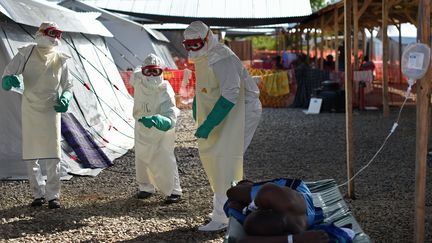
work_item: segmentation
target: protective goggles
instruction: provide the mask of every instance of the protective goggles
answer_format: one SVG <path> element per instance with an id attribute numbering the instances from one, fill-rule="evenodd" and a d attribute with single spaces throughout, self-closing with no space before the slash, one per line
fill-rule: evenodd
<path id="1" fill-rule="evenodd" d="M 44 35 L 54 38 L 60 39 L 63 31 L 56 29 L 58 28 L 53 27 L 49 27 L 47 28 L 43 31 Z"/>
<path id="2" fill-rule="evenodd" d="M 187 51 L 197 51 L 203 48 L 208 37 L 209 31 L 207 31 L 207 33 L 204 39 L 199 38 L 195 39 L 187 39 L 182 42 L 184 46 Z"/>
<path id="3" fill-rule="evenodd" d="M 159 76 L 161 75 L 163 71 L 160 67 L 155 65 L 150 65 L 152 66 L 143 66 L 141 69 L 143 75 L 146 76 Z"/>

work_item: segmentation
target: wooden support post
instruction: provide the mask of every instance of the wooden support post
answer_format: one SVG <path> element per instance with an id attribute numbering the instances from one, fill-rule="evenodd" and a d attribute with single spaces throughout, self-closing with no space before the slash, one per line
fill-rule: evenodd
<path id="1" fill-rule="evenodd" d="M 321 16 L 320 19 L 321 38 L 320 45 L 320 54 L 321 58 L 320 63 L 320 69 L 323 70 L 324 66 L 324 34 L 324 16 Z"/>
<path id="2" fill-rule="evenodd" d="M 336 7 L 334 11 L 334 22 L 335 40 L 335 72 L 337 73 L 339 70 L 339 62 L 338 49 L 339 45 L 338 36 L 339 29 L 338 20 L 338 8 Z M 337 74 L 336 77 L 339 77 Z M 339 81 L 338 79 L 337 81 Z"/>
<path id="3" fill-rule="evenodd" d="M 303 53 L 303 29 L 300 28 L 299 30 L 298 37 L 299 45 L 300 53 Z"/>
<path id="4" fill-rule="evenodd" d="M 383 53 L 382 58 L 383 68 L 382 72 L 383 76 L 382 85 L 382 90 L 383 112 L 383 116 L 388 118 L 389 114 L 389 109 L 388 86 L 388 71 L 389 49 L 389 43 L 387 31 L 388 23 L 387 25 L 388 19 L 388 0 L 382 0 L 382 43 Z"/>
<path id="5" fill-rule="evenodd" d="M 373 60 L 375 55 L 374 48 L 374 43 L 373 28 L 372 28 L 368 31 L 370 31 L 371 38 L 370 39 L 370 43 L 369 58 L 372 62 Z"/>
<path id="6" fill-rule="evenodd" d="M 399 41 L 398 45 L 399 57 L 399 70 L 398 74 L 399 78 L 399 84 L 402 84 L 402 69 L 401 65 L 402 57 L 402 35 L 401 31 L 402 31 L 401 23 L 399 23 L 399 24 L 395 26 L 397 27 L 399 34 Z"/>
<path id="7" fill-rule="evenodd" d="M 306 46 L 307 60 L 311 59 L 310 58 L 310 29 L 308 29 L 310 28 L 306 29 L 306 35 L 305 37 L 306 41 Z"/>
<path id="8" fill-rule="evenodd" d="M 358 50 L 359 44 L 358 35 L 359 29 L 358 24 L 360 16 L 359 17 L 358 8 L 358 0 L 352 0 L 353 12 L 353 26 L 354 26 L 353 30 L 354 40 L 353 46 L 354 64 L 354 70 L 358 70 L 359 66 L 358 55 Z"/>
<path id="9" fill-rule="evenodd" d="M 362 47 L 363 55 L 368 55 L 367 50 L 367 37 L 365 31 L 365 30 L 363 27 L 361 31 L 362 35 Z"/>
<path id="10" fill-rule="evenodd" d="M 314 30 L 314 52 L 315 60 L 315 64 L 318 65 L 318 54 L 317 39 L 317 27 L 315 27 Z"/>
<path id="11" fill-rule="evenodd" d="M 427 74 L 422 79 L 418 80 L 416 86 L 417 86 L 416 123 L 416 177 L 415 200 L 415 242 L 420 243 L 425 242 L 425 202 L 426 180 L 426 174 L 428 170 L 426 163 L 428 149 L 429 129 L 431 113 L 430 112 L 430 93 L 432 72 L 429 66 Z M 431 23 L 430 21 L 431 5 L 430 1 L 419 0 L 419 17 L 418 21 L 419 25 L 418 32 L 418 37 L 422 43 L 427 44 L 430 48 L 431 38 Z"/>
<path id="12" fill-rule="evenodd" d="M 351 47 L 352 15 L 352 0 L 344 0 L 344 26 L 345 58 L 345 89 L 346 129 L 346 138 L 347 160 L 347 176 L 349 181 L 354 175 L 353 150 L 353 140 L 352 117 L 352 76 L 351 53 Z M 355 197 L 354 192 L 354 182 L 352 179 L 348 184 L 348 197 L 352 199 L 356 198 Z"/>

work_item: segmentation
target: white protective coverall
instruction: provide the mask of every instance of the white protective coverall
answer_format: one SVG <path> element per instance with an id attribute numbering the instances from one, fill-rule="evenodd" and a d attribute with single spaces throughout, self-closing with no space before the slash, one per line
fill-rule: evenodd
<path id="1" fill-rule="evenodd" d="M 163 79 L 163 75 L 146 77 L 142 74 L 141 67 L 135 70 L 131 82 L 134 87 L 134 100 L 133 115 L 135 119 L 135 156 L 136 176 L 139 190 L 151 193 L 155 193 L 155 187 L 161 191 L 164 195 L 182 195 L 179 178 L 178 169 L 174 153 L 175 141 L 175 125 L 180 111 L 175 104 L 175 94 L 172 87 L 169 82 Z M 171 129 L 163 132 L 155 127 L 148 128 L 138 121 L 140 119 L 145 116 L 157 115 L 158 114 L 171 119 Z M 144 66 L 148 66 L 153 65 L 158 66 L 162 66 L 162 60 L 154 54 L 150 54 L 144 61 Z"/>
<path id="2" fill-rule="evenodd" d="M 218 42 L 217 38 L 208 27 L 200 21 L 195 21 L 183 32 L 186 40 L 200 38 L 204 40 L 207 35 L 208 40 L 203 48 L 197 51 L 189 51 L 189 55 L 195 63 L 196 77 L 196 110 L 198 127 L 202 124 L 220 96 L 222 96 L 235 105 L 222 122 L 212 130 L 207 139 L 198 139 L 198 146 L 201 160 L 214 194 L 213 201 L 213 210 L 211 214 L 212 222 L 198 229 L 202 231 L 211 231 L 223 229 L 227 226 L 228 218 L 224 215 L 223 206 L 227 199 L 226 192 L 233 181 L 241 180 L 243 176 L 243 155 L 250 143 L 260 120 L 262 109 L 259 99 L 259 89 L 256 83 L 249 74 L 239 59 L 227 46 Z"/>
<path id="3" fill-rule="evenodd" d="M 58 97 L 65 91 L 71 91 L 72 85 L 71 81 L 68 76 L 69 73 L 66 61 L 70 56 L 56 50 L 55 46 L 60 43 L 58 39 L 51 38 L 43 35 L 38 30 L 35 40 L 37 44 L 30 44 L 20 48 L 9 64 L 5 68 L 2 78 L 9 75 L 17 75 L 22 74 L 23 78 L 24 86 L 21 109 L 22 115 L 22 148 L 23 160 L 28 162 L 27 166 L 30 187 L 32 188 L 34 198 L 45 198 L 49 200 L 58 199 L 60 195 L 60 165 L 61 149 L 60 145 L 61 137 L 61 127 L 60 123 L 61 115 L 54 110 Z M 47 183 L 43 178 L 39 162 L 39 160 L 44 160 L 46 164 Z M 57 26 L 53 23 L 43 23 L 40 28 L 42 30 L 52 26 Z"/>

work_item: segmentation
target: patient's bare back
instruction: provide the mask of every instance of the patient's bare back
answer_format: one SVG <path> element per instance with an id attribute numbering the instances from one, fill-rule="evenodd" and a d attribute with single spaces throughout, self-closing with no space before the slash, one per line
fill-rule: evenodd
<path id="1" fill-rule="evenodd" d="M 265 183 L 260 189 L 257 193 L 255 200 L 256 206 L 261 210 L 266 210 L 270 209 L 276 211 L 282 215 L 285 227 L 285 231 L 293 234 L 301 232 L 307 229 L 307 221 L 306 206 L 304 198 L 302 194 L 298 192 L 287 187 L 281 187 L 273 183 Z"/>

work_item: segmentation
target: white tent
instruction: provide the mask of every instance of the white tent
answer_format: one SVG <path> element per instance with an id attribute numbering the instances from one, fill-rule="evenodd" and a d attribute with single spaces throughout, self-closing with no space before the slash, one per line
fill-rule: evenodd
<path id="1" fill-rule="evenodd" d="M 75 0 L 65 0 L 58 4 L 78 12 L 95 12 L 101 14 L 98 20 L 115 36 L 112 38 L 106 38 L 106 41 L 115 61 L 115 62 L 120 70 L 125 70 L 128 68 L 134 68 L 142 64 L 145 57 L 151 53 L 154 53 L 163 59 L 167 67 L 172 68 L 177 68 L 172 56 L 168 49 L 169 41 L 163 34 L 156 30 L 151 29 L 135 22 L 97 7 Z"/>
<path id="2" fill-rule="evenodd" d="M 128 93 L 118 72 L 104 38 L 112 36 L 110 32 L 99 22 L 95 18 L 95 14 L 78 13 L 62 7 L 45 2 L 30 0 L 0 0 L 0 29 L 0 71 L 2 72 L 7 64 L 16 53 L 18 47 L 33 41 L 33 36 L 41 22 L 49 20 L 55 22 L 64 30 L 62 44 L 59 48 L 73 57 L 68 60 L 70 76 L 73 80 L 73 88 L 74 98 L 71 103 L 69 111 L 73 114 L 84 128 L 90 133 L 97 145 L 112 160 L 126 153 L 134 145 L 134 120 L 132 116 L 133 99 Z M 0 90 L 0 179 L 21 179 L 26 178 L 26 171 L 24 162 L 22 162 L 21 142 L 21 96 L 22 90 L 7 91 Z M 66 142 L 62 141 L 63 154 L 62 159 L 63 172 L 82 175 L 97 175 L 101 169 L 83 169 L 74 159 L 71 151 Z"/>

